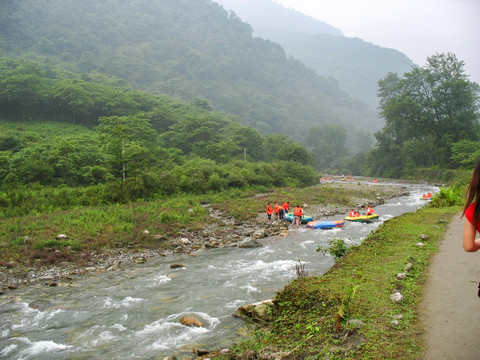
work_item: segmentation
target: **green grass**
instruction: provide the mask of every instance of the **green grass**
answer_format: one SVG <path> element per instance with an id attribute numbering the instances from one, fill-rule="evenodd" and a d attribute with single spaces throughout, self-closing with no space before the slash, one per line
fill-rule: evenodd
<path id="1" fill-rule="evenodd" d="M 254 350 L 266 352 L 289 352 L 294 349 L 292 354 L 314 359 L 351 359 L 418 359 L 422 357 L 423 346 L 417 308 L 421 298 L 421 291 L 430 257 L 435 253 L 439 242 L 444 236 L 448 223 L 452 216 L 460 211 L 460 207 L 433 208 L 429 207 L 387 221 L 374 233 L 367 237 L 361 245 L 352 249 L 325 274 L 319 277 L 304 277 L 296 279 L 278 293 L 275 299 L 274 320 L 269 326 L 256 330 L 252 338 L 238 345 L 235 350 L 239 354 Z M 343 319 L 340 324 L 341 332 L 337 334 L 337 314 L 341 305 L 346 299 L 352 288 L 359 286 L 349 304 L 349 311 L 351 318 L 359 319 L 365 324 L 356 330 Z M 345 351 L 340 349 L 353 339 L 363 337 L 366 341 L 356 350 Z M 389 298 L 395 289 L 400 289 L 405 299 L 400 304 L 396 304 Z M 403 271 L 406 263 L 414 263 L 405 280 L 397 280 L 396 275 Z M 392 325 L 393 315 L 403 315 L 398 326 Z M 430 238 L 424 242 L 420 238 L 421 233 L 426 235 Z M 419 247 L 415 244 L 421 241 L 426 243 L 424 247 Z"/>

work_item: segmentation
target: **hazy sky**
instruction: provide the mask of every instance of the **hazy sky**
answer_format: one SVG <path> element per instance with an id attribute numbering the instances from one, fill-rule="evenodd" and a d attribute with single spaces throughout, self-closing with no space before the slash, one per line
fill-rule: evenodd
<path id="1" fill-rule="evenodd" d="M 470 76 L 470 80 L 480 83 L 480 0 L 274 0 L 279 4 L 325 22 L 339 29 L 348 37 L 358 37 L 366 41 L 384 47 L 397 49 L 405 54 L 418 65 L 423 66 L 427 57 L 436 53 L 451 52 L 465 62 L 465 73 Z"/>

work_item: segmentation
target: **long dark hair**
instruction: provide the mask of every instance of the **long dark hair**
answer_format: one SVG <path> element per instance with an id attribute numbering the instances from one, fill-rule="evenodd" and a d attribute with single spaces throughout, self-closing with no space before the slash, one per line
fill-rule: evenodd
<path id="1" fill-rule="evenodd" d="M 466 203 L 463 211 L 463 215 L 464 215 L 469 206 L 474 202 L 476 202 L 474 210 L 474 214 L 472 223 L 476 230 L 477 222 L 480 216 L 480 160 L 478 160 L 475 166 L 470 184 L 469 185 L 466 198 Z"/>

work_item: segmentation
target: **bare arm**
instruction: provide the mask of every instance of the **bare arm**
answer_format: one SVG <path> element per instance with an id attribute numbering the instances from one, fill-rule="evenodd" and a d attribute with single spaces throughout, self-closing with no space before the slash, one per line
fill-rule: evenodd
<path id="1" fill-rule="evenodd" d="M 476 230 L 472 224 L 466 219 L 465 220 L 464 230 L 463 237 L 463 246 L 465 251 L 470 252 L 474 252 L 480 249 L 480 238 L 476 239 L 475 240 Z"/>

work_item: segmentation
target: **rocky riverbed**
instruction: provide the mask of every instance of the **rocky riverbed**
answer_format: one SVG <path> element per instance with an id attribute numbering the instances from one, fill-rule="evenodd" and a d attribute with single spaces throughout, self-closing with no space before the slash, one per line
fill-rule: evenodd
<path id="1" fill-rule="evenodd" d="M 46 286 L 57 286 L 60 282 L 71 280 L 78 276 L 113 271 L 121 271 L 125 268 L 136 264 L 143 263 L 155 257 L 176 254 L 187 254 L 194 256 L 199 251 L 204 251 L 209 248 L 241 246 L 245 241 L 266 237 L 287 234 L 290 224 L 276 221 L 267 224 L 265 212 L 259 213 L 255 221 L 241 223 L 206 204 L 213 222 L 205 226 L 201 231 L 191 232 L 187 230 L 179 237 L 169 238 L 156 234 L 151 234 L 146 231 L 141 236 L 148 237 L 155 237 L 162 245 L 162 250 L 142 249 L 135 247 L 106 250 L 102 252 L 92 252 L 83 254 L 89 261 L 85 264 L 81 265 L 71 262 L 63 262 L 55 266 L 40 268 L 22 266 L 12 262 L 0 268 L 0 295 L 16 289 L 21 286 L 37 283 L 42 283 Z M 375 206 L 382 204 L 390 198 L 408 195 L 408 187 L 390 186 L 383 186 L 382 191 L 383 195 L 373 199 L 357 198 L 353 200 L 358 209 L 363 209 L 366 205 Z M 330 205 L 307 204 L 306 213 L 316 219 L 321 219 L 340 214 L 346 214 L 351 209 L 344 206 Z"/>

